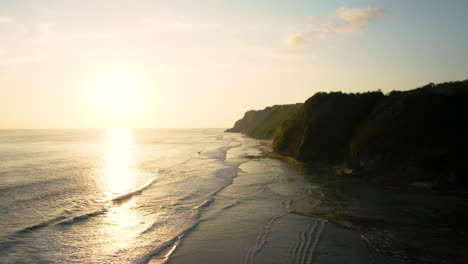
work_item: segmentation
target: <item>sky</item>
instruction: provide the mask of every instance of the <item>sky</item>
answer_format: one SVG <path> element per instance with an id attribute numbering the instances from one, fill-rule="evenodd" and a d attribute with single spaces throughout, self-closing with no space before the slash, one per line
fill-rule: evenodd
<path id="1" fill-rule="evenodd" d="M 148 128 L 174 128 L 229 127 L 247 111 L 272 105 L 303 102 L 318 91 L 362 92 L 380 89 L 384 92 L 413 89 L 427 84 L 468 79 L 468 0 L 440 0 L 290 0 L 191 0 L 154 1 L 146 0 L 1 0 L 0 5 L 0 128 L 87 128 L 121 126 Z"/>

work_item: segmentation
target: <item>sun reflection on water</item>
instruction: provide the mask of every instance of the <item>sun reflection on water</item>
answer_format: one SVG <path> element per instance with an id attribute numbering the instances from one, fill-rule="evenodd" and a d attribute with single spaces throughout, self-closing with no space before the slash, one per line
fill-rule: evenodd
<path id="1" fill-rule="evenodd" d="M 132 154 L 132 150 L 134 145 L 132 131 L 127 128 L 112 128 L 107 130 L 106 137 L 106 152 L 104 158 L 104 165 L 103 167 L 104 179 L 110 192 L 114 194 L 121 194 L 133 188 L 135 184 L 136 173 L 133 169 L 134 163 L 134 158 Z"/>
<path id="2" fill-rule="evenodd" d="M 105 135 L 106 151 L 104 155 L 104 163 L 102 168 L 103 176 L 103 180 L 111 200 L 134 190 L 138 182 L 138 178 L 139 174 L 133 154 L 134 150 L 134 138 L 131 130 L 126 128 L 113 128 L 107 130 Z M 96 248 L 96 254 L 102 254 L 112 256 L 117 252 L 130 248 L 137 243 L 139 234 L 138 224 L 142 221 L 142 216 L 138 209 L 138 201 L 130 197 L 117 202 L 109 207 L 107 212 L 98 226 L 97 239 L 99 242 Z"/>

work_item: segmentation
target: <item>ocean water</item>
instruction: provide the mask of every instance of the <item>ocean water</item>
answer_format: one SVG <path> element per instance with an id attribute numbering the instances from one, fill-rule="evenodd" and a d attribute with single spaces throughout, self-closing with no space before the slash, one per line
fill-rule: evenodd
<path id="1" fill-rule="evenodd" d="M 175 130 L 145 130 L 110 129 L 102 130 L 0 130 L 0 263 L 166 263 L 188 233 L 196 230 L 200 222 L 206 219 L 216 219 L 218 212 L 234 207 L 242 203 L 241 198 L 267 202 L 262 205 L 269 210 L 264 220 L 267 222 L 288 212 L 292 196 L 302 199 L 314 186 L 301 185 L 302 191 L 298 194 L 296 189 L 287 190 L 276 186 L 276 191 L 271 194 L 272 200 L 261 194 L 266 191 L 265 184 L 286 181 L 288 176 L 279 161 L 267 160 L 253 160 L 252 156 L 260 155 L 260 142 L 237 134 L 225 134 L 221 129 Z M 246 178 L 247 182 L 228 198 L 219 194 L 242 174 L 250 170 L 257 178 Z M 252 251 L 258 250 L 259 244 L 252 240 L 252 245 L 247 245 L 240 257 L 252 258 Z M 255 237 L 264 230 L 265 224 L 252 225 L 251 236 Z M 269 168 L 268 174 L 262 173 L 262 169 Z M 274 204 L 274 209 L 269 207 L 265 204 Z"/>

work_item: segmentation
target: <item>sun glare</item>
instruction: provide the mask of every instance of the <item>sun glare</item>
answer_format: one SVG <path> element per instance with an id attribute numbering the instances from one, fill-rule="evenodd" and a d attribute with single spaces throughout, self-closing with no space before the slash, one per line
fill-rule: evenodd
<path id="1" fill-rule="evenodd" d="M 143 82 L 138 76 L 138 75 L 132 72 L 120 71 L 122 72 L 112 72 L 98 78 L 94 83 L 93 91 L 94 93 L 94 103 L 97 114 L 99 115 L 102 121 L 109 123 L 112 125 L 128 125 L 142 112 L 145 102 L 146 91 Z"/>
<path id="2" fill-rule="evenodd" d="M 135 178 L 135 173 L 132 169 L 133 163 L 134 163 L 131 149 L 133 145 L 133 138 L 130 129 L 126 128 L 112 128 L 107 130 L 106 137 L 106 148 L 105 163 L 103 169 L 105 180 L 112 194 L 116 194 L 121 193 L 130 189 L 133 187 Z"/>

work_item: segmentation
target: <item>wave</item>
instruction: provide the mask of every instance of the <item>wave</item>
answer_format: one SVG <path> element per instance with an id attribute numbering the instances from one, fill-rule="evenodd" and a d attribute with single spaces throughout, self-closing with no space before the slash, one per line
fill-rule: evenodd
<path id="1" fill-rule="evenodd" d="M 31 226 L 29 226 L 27 227 L 17 231 L 13 234 L 17 235 L 25 233 L 39 229 L 47 226 L 51 224 L 56 223 L 67 218 L 64 216 L 59 216 Z"/>
<path id="2" fill-rule="evenodd" d="M 192 208 L 193 211 L 196 211 L 196 222 L 191 226 L 172 238 L 150 252 L 139 261 L 137 263 L 147 264 L 153 259 L 158 258 L 163 259 L 159 263 L 168 263 L 172 254 L 182 243 L 182 239 L 197 226 L 202 221 L 199 216 L 200 210 L 211 205 L 215 200 L 215 196 L 220 192 L 233 183 L 233 179 L 237 177 L 240 169 L 241 162 L 230 168 L 225 168 L 218 171 L 216 176 L 221 177 L 225 177 L 230 179 L 227 183 L 223 185 L 218 189 L 207 196 L 207 199 Z M 242 146 L 242 144 L 226 147 L 225 147 L 210 151 L 203 151 L 198 153 L 208 158 L 224 161 L 226 160 L 227 153 L 230 149 Z M 160 224 L 155 224 L 141 233 L 146 233 L 158 226 Z M 190 199 L 193 195 L 188 195 L 180 199 L 183 200 Z M 149 181 L 148 186 L 152 184 Z"/>
<path id="3" fill-rule="evenodd" d="M 108 207 L 103 207 L 103 208 L 76 216 L 70 218 L 55 224 L 61 225 L 66 224 L 70 224 L 75 223 L 82 220 L 85 220 L 91 217 L 100 215 L 105 213 L 108 211 Z"/>
<path id="4" fill-rule="evenodd" d="M 29 226 L 10 234 L 5 236 L 0 239 L 1 250 L 5 250 L 9 248 L 18 242 L 17 237 L 22 235 L 38 230 L 56 223 L 67 218 L 64 216 L 59 216 L 48 220 L 44 221 L 34 225 Z"/>
<path id="5" fill-rule="evenodd" d="M 166 223 L 168 222 L 166 221 L 162 221 L 164 222 L 158 221 L 154 222 L 153 224 L 142 231 L 141 230 L 140 235 L 143 235 L 148 233 L 161 226 Z"/>
<path id="6" fill-rule="evenodd" d="M 148 181 L 143 185 L 124 194 L 120 195 L 117 196 L 111 199 L 112 202 L 121 202 L 130 198 L 134 195 L 139 194 L 144 190 L 151 186 L 155 181 L 155 179 L 153 178 Z"/>
<path id="7" fill-rule="evenodd" d="M 240 164 L 239 164 L 233 168 L 236 172 L 232 174 L 231 180 L 221 187 L 208 195 L 206 200 L 203 201 L 199 204 L 193 207 L 192 210 L 196 212 L 195 217 L 197 220 L 193 225 L 179 233 L 179 234 L 164 243 L 150 252 L 137 263 L 149 263 L 152 259 L 157 258 L 162 258 L 161 262 L 157 263 L 166 263 L 170 261 L 170 257 L 173 253 L 182 243 L 183 237 L 193 230 L 203 219 L 201 221 L 199 214 L 200 210 L 211 205 L 215 200 L 215 196 L 224 189 L 233 183 L 233 179 L 239 174 L 237 172 L 239 168 Z M 158 222 L 142 232 L 142 234 L 147 233 L 152 230 L 160 224 Z M 191 199 L 192 195 L 188 195 L 188 196 L 181 198 L 181 200 Z M 151 185 L 150 181 L 147 185 L 147 186 Z M 160 257 L 157 256 L 160 255 Z"/>
<path id="8" fill-rule="evenodd" d="M 232 185 L 233 181 L 234 178 L 238 176 L 238 173 L 235 173 L 232 177 L 230 181 L 220 187 L 220 188 L 208 195 L 208 199 L 204 201 L 200 204 L 194 207 L 193 210 L 198 210 L 208 206 L 211 204 L 215 201 L 215 196 L 227 187 L 231 185 Z"/>
<path id="9" fill-rule="evenodd" d="M 49 226 L 58 225 L 69 224 L 74 223 L 80 220 L 84 220 L 90 217 L 98 215 L 105 213 L 108 209 L 106 206 L 98 210 L 93 211 L 68 218 L 65 216 L 58 216 L 48 220 L 41 222 L 37 224 L 26 227 L 11 234 L 3 238 L 4 242 L 0 243 L 1 244 L 10 242 L 15 241 L 17 237 Z"/>
<path id="10" fill-rule="evenodd" d="M 214 199 L 211 195 L 209 198 L 193 208 L 193 210 L 198 210 L 205 207 L 209 206 L 210 204 L 214 202 Z"/>
<path id="11" fill-rule="evenodd" d="M 230 149 L 240 147 L 243 145 L 241 144 L 236 144 L 236 145 L 220 147 L 220 148 L 200 152 L 203 156 L 207 158 L 212 159 L 218 160 L 225 161 L 227 157 L 227 153 Z"/>
<path id="12" fill-rule="evenodd" d="M 161 257 L 163 258 L 162 263 L 166 263 L 169 261 L 170 257 L 177 248 L 178 247 L 182 244 L 182 238 L 194 229 L 199 223 L 199 221 L 197 221 L 191 226 L 182 231 L 171 239 L 170 239 L 165 242 L 160 246 L 156 248 L 151 251 L 145 256 L 135 263 L 142 264 L 146 264 L 150 262 L 153 258 L 155 258 L 163 253 L 166 253 Z"/>
<path id="13" fill-rule="evenodd" d="M 172 254 L 182 243 L 182 238 L 184 235 L 177 237 L 177 239 L 173 244 L 169 251 L 165 254 L 163 259 L 162 264 L 168 263 L 169 260 Z"/>
<path id="14" fill-rule="evenodd" d="M 12 240 L 16 236 L 24 234 L 53 225 L 60 225 L 76 223 L 76 222 L 88 219 L 95 216 L 101 215 L 107 212 L 112 205 L 116 203 L 120 203 L 130 198 L 134 195 L 139 194 L 150 186 L 155 182 L 155 179 L 151 179 L 143 185 L 139 187 L 121 195 L 115 197 L 107 201 L 103 206 L 96 210 L 92 210 L 85 213 L 81 213 L 72 217 L 68 217 L 63 215 L 59 216 L 53 218 L 39 223 L 34 225 L 29 226 L 15 232 L 9 236 L 6 237 L 5 240 Z M 63 212 L 67 213 L 70 211 L 66 210 Z"/>
<path id="15" fill-rule="evenodd" d="M 222 208 L 221 207 L 221 211 L 224 211 L 239 205 L 243 202 L 241 200 L 237 200 L 237 201 L 231 203 L 227 205 Z"/>

